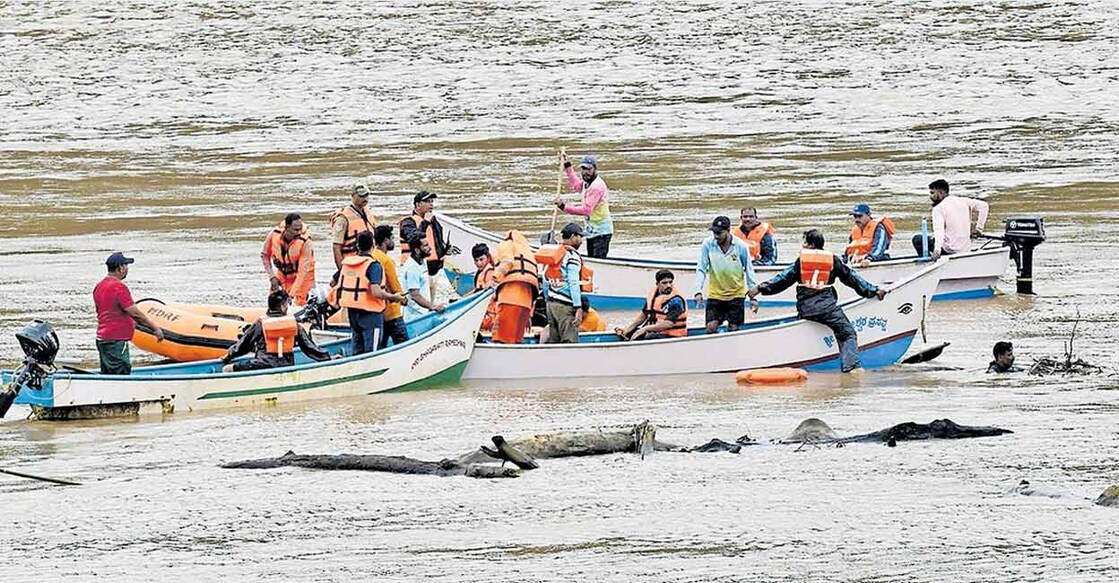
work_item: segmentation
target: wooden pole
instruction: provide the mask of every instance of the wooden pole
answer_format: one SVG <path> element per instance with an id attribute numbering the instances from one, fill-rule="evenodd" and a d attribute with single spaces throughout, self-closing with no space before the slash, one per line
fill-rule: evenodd
<path id="1" fill-rule="evenodd" d="M 61 479 L 35 475 L 7 469 L 0 468 L 0 473 L 36 480 L 62 485 L 82 485 L 79 483 Z"/>

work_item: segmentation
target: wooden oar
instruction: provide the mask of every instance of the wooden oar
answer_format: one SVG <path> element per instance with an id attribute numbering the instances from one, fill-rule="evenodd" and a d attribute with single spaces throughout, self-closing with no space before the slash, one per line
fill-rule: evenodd
<path id="1" fill-rule="evenodd" d="M 554 244 L 558 241 L 555 235 L 555 228 L 558 217 L 559 207 L 554 205 L 553 214 L 549 231 L 542 240 L 542 244 Z M 560 172 L 558 177 L 555 197 L 559 197 L 562 193 L 562 188 L 565 171 L 565 169 L 561 161 L 560 166 Z M 561 154 L 566 154 L 565 147 L 561 147 Z"/>
<path id="2" fill-rule="evenodd" d="M 36 480 L 62 485 L 82 485 L 79 483 L 61 479 L 35 475 L 7 469 L 0 468 L 0 473 Z"/>
<path id="3" fill-rule="evenodd" d="M 951 344 L 946 342 L 935 346 L 927 348 L 912 355 L 902 360 L 902 364 L 913 364 L 930 361 L 940 356 L 945 348 Z"/>

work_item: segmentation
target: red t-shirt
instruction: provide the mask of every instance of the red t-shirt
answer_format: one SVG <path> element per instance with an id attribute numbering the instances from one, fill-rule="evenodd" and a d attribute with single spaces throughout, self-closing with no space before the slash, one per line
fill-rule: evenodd
<path id="1" fill-rule="evenodd" d="M 121 280 L 107 275 L 103 280 L 96 285 L 93 291 L 93 297 L 97 313 L 98 321 L 96 336 L 99 340 L 114 341 L 131 341 L 135 328 L 134 320 L 123 310 L 135 304 L 128 288 Z"/>

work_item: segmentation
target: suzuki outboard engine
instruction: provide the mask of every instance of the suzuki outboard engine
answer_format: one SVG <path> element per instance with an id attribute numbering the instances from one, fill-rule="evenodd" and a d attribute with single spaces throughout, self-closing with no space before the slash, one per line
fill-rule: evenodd
<path id="1" fill-rule="evenodd" d="M 1017 293 L 1022 294 L 1033 294 L 1032 277 L 1033 249 L 1045 240 L 1043 217 L 1016 217 L 1006 219 L 1004 240 L 1006 245 L 1010 247 L 1010 254 L 1016 265 L 1017 271 Z"/>
<path id="2" fill-rule="evenodd" d="M 327 329 L 327 320 L 335 313 L 340 310 L 327 302 L 326 298 L 327 292 L 320 287 L 315 287 L 308 294 L 306 303 L 304 307 L 294 314 L 294 316 L 298 322 L 310 322 L 313 329 L 323 330 Z"/>
<path id="3" fill-rule="evenodd" d="M 41 320 L 35 320 L 15 335 L 25 355 L 23 362 L 14 372 L 11 381 L 0 390 L 0 418 L 4 417 L 22 388 L 41 389 L 44 381 L 54 370 L 54 361 L 59 349 L 59 341 L 57 335 L 48 322 Z"/>

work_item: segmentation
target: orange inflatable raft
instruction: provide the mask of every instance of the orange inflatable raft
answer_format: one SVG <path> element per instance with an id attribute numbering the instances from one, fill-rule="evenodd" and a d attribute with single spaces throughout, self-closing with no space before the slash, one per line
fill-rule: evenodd
<path id="1" fill-rule="evenodd" d="M 166 303 L 156 299 L 147 298 L 136 302 L 137 308 L 152 319 L 164 332 L 165 340 L 158 343 L 148 326 L 138 325 L 131 342 L 141 349 L 180 362 L 221 358 L 236 341 L 242 332 L 266 312 L 260 308 L 237 308 L 226 306 L 218 306 Z"/>
<path id="2" fill-rule="evenodd" d="M 797 368 L 761 368 L 740 371 L 735 375 L 736 381 L 741 384 L 785 384 L 802 382 L 807 380 L 808 376 L 807 371 Z"/>

